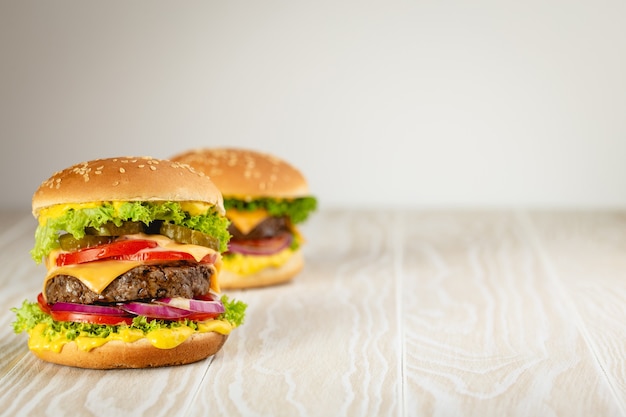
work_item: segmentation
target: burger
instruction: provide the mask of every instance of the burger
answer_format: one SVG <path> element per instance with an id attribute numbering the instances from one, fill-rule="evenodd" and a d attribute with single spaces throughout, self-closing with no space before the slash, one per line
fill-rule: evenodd
<path id="1" fill-rule="evenodd" d="M 304 240 L 297 228 L 317 206 L 317 200 L 310 193 L 306 179 L 298 169 L 278 157 L 257 151 L 233 148 L 198 148 L 173 156 L 172 160 L 187 164 L 211 177 L 223 195 L 226 214 L 231 223 L 228 230 L 231 235 L 227 250 L 223 255 L 223 270 L 221 274 L 221 286 L 231 289 L 268 286 L 288 282 L 302 270 L 304 261 L 301 249 Z"/>
<path id="2" fill-rule="evenodd" d="M 70 366 L 95 369 L 156 367 L 192 363 L 213 355 L 221 349 L 231 331 L 243 322 L 246 306 L 243 302 L 230 299 L 220 293 L 219 274 L 222 264 L 222 252 L 226 249 L 230 236 L 221 193 L 207 176 L 181 163 L 144 157 L 122 157 L 94 160 L 77 164 L 54 174 L 40 185 L 32 197 L 32 213 L 38 220 L 32 256 L 37 263 L 44 263 L 47 270 L 37 301 L 25 300 L 21 307 L 12 309 L 16 316 L 13 326 L 16 333 L 28 332 L 28 348 L 43 361 Z"/>

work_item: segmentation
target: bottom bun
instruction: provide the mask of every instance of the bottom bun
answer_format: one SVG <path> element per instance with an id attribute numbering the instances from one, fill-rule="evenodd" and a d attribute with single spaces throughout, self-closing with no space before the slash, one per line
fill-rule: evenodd
<path id="1" fill-rule="evenodd" d="M 286 263 L 278 267 L 268 267 L 254 273 L 245 275 L 238 274 L 228 270 L 224 266 L 219 273 L 220 288 L 224 289 L 240 289 L 276 285 L 290 281 L 296 275 L 303 269 L 304 261 L 301 250 L 296 250 Z"/>
<path id="2" fill-rule="evenodd" d="M 199 361 L 213 355 L 219 351 L 224 344 L 228 336 L 215 332 L 208 332 L 204 333 L 195 333 L 175 348 L 169 349 L 156 348 L 146 338 L 130 343 L 114 340 L 89 351 L 85 351 L 78 348 L 75 342 L 66 343 L 59 353 L 48 351 L 32 351 L 36 356 L 45 361 L 62 365 L 84 368 L 99 369 L 146 368 L 188 364 Z"/>

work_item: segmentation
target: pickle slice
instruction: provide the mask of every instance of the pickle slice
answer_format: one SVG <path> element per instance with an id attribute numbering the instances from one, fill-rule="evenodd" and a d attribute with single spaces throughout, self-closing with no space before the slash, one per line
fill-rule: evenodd
<path id="1" fill-rule="evenodd" d="M 59 241 L 61 249 L 72 252 L 77 250 L 95 246 L 106 243 L 108 243 L 113 239 L 108 236 L 104 236 L 86 235 L 79 239 L 75 238 L 72 234 L 67 233 L 60 236 Z"/>
<path id="2" fill-rule="evenodd" d="M 219 240 L 216 238 L 207 234 L 182 226 L 176 225 L 165 222 L 161 225 L 160 234 L 164 235 L 177 242 L 187 244 L 191 244 L 203 246 L 211 248 L 217 251 L 219 250 Z"/>
<path id="3" fill-rule="evenodd" d="M 134 234 L 141 233 L 145 232 L 146 228 L 143 222 L 125 221 L 119 227 L 112 222 L 108 222 L 104 224 L 98 228 L 89 227 L 84 230 L 88 235 L 103 236 L 118 236 Z"/>

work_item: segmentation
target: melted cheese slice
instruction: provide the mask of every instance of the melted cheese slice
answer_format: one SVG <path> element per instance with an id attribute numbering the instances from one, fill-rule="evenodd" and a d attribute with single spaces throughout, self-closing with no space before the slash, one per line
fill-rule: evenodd
<path id="1" fill-rule="evenodd" d="M 46 261 L 48 272 L 44 280 L 44 295 L 48 281 L 58 275 L 67 275 L 75 277 L 91 290 L 99 294 L 118 276 L 144 263 L 140 261 L 130 261 L 108 260 L 56 267 L 56 260 L 62 250 L 58 249 L 51 252 Z M 130 239 L 154 240 L 158 246 L 151 250 L 174 251 L 184 252 L 193 256 L 198 261 L 210 254 L 217 254 L 216 262 L 213 266 L 214 272 L 210 281 L 210 288 L 216 292 L 220 292 L 219 283 L 217 278 L 221 265 L 221 255 L 212 249 L 207 247 L 189 244 L 180 244 L 162 235 L 135 234 L 126 236 Z"/>
<path id="2" fill-rule="evenodd" d="M 268 217 L 269 217 L 269 213 L 265 209 L 261 209 L 252 211 L 241 211 L 234 209 L 229 209 L 226 214 L 228 218 L 237 228 L 242 234 L 247 234 L 251 231 L 261 222 Z"/>

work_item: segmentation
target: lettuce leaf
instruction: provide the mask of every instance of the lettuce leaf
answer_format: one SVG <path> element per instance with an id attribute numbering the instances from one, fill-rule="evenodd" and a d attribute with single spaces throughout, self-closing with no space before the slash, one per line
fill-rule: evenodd
<path id="1" fill-rule="evenodd" d="M 288 216 L 293 224 L 297 224 L 303 222 L 308 218 L 309 214 L 317 209 L 317 201 L 315 197 L 310 196 L 301 198 L 289 199 L 259 198 L 248 201 L 232 198 L 224 198 L 224 205 L 226 209 L 234 209 L 242 211 L 253 211 L 259 209 L 264 209 L 268 211 L 270 215 L 278 217 Z"/>
<path id="2" fill-rule="evenodd" d="M 220 315 L 220 319 L 221 318 L 231 323 L 235 327 L 239 327 L 244 323 L 245 313 L 247 306 L 247 304 L 237 300 L 231 300 L 225 295 L 221 296 L 221 300 L 225 308 L 225 312 Z"/>
<path id="3" fill-rule="evenodd" d="M 227 230 L 229 220 L 214 210 L 202 215 L 192 216 L 183 210 L 178 202 L 134 202 L 110 203 L 106 202 L 98 207 L 66 210 L 60 217 L 48 218 L 46 222 L 40 223 L 35 232 L 35 244 L 31 252 L 32 258 L 38 263 L 54 249 L 59 247 L 58 236 L 65 231 L 78 239 L 84 236 L 86 227 L 98 228 L 109 221 L 119 226 L 125 221 L 140 221 L 147 225 L 156 220 L 166 221 L 206 233 L 218 239 L 220 243 L 220 252 L 225 252 L 230 236 Z"/>

